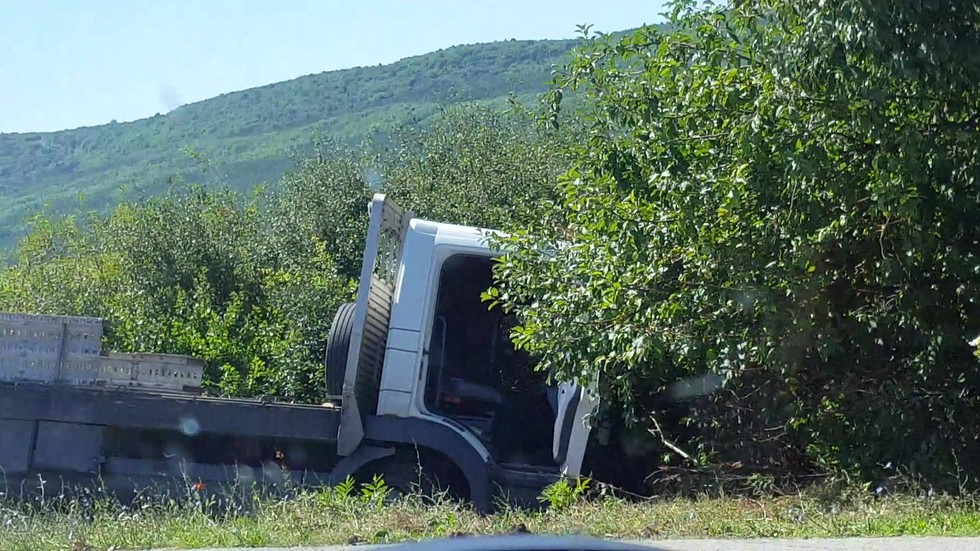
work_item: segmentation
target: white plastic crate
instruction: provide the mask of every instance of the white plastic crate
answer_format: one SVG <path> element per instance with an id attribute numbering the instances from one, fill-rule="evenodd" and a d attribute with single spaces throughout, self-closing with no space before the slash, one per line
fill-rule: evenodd
<path id="1" fill-rule="evenodd" d="M 89 386 L 114 387 L 128 387 L 195 392 L 200 388 L 204 365 L 201 360 L 180 355 L 103 353 L 100 347 L 106 320 L 96 318 L 0 313 L 0 381 L 56 383 Z"/>
<path id="2" fill-rule="evenodd" d="M 112 354 L 108 356 L 78 356 L 70 358 L 62 367 L 60 381 L 79 386 L 126 387 L 183 391 L 200 389 L 203 370 L 203 362 L 180 356 L 174 356 L 143 354 Z"/>

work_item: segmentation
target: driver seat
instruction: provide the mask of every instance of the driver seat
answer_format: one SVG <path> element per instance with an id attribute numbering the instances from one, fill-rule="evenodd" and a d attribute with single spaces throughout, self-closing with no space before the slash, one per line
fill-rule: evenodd
<path id="1" fill-rule="evenodd" d="M 493 373 L 492 351 L 495 324 L 486 322 L 491 320 L 474 320 L 464 329 L 463 336 L 456 344 L 460 353 L 454 356 L 462 361 L 450 367 L 442 394 L 454 401 L 470 402 L 475 401 L 483 402 L 494 410 L 504 402 L 503 394 L 492 383 L 499 379 L 499 374 Z"/>

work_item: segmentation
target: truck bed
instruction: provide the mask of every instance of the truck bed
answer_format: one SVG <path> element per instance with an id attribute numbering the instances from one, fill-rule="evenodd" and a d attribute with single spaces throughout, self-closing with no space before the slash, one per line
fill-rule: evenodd
<path id="1" fill-rule="evenodd" d="M 263 479 L 280 479 L 288 473 L 292 477 L 326 476 L 335 461 L 336 436 L 340 418 L 340 407 L 268 403 L 258 400 L 214 398 L 143 389 L 107 389 L 89 386 L 0 382 L 0 468 L 5 474 L 8 484 L 29 482 L 39 476 L 76 480 L 94 477 L 118 484 L 144 486 L 149 482 L 173 478 L 209 482 L 235 482 Z"/>

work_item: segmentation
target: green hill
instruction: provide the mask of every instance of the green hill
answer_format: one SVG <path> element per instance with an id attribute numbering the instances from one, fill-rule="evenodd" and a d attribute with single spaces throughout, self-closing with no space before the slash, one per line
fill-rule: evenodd
<path id="1" fill-rule="evenodd" d="M 80 196 L 89 208 L 104 209 L 126 196 L 163 190 L 172 179 L 195 180 L 202 178 L 204 169 L 191 153 L 200 153 L 216 170 L 207 174 L 240 189 L 277 178 L 292 164 L 290 153 L 309 146 L 317 133 L 344 140 L 364 136 L 383 125 L 430 117 L 442 104 L 464 101 L 503 102 L 510 92 L 522 98 L 546 90 L 551 70 L 575 44 L 576 40 L 509 41 L 453 47 L 389 64 L 320 73 L 217 97 L 181 107 L 169 113 L 135 121 L 47 133 L 0 134 L 0 248 L 8 246 L 23 232 L 24 217 L 46 205 L 56 210 L 77 208 Z"/>

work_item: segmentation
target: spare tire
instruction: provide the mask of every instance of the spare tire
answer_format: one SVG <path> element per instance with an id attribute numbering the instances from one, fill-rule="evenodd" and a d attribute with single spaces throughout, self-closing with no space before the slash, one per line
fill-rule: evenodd
<path id="1" fill-rule="evenodd" d="M 353 328 L 355 303 L 345 303 L 340 306 L 335 314 L 327 340 L 327 344 L 325 356 L 325 378 L 328 397 L 337 397 L 342 396 L 348 355 Z"/>

